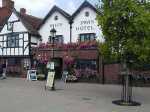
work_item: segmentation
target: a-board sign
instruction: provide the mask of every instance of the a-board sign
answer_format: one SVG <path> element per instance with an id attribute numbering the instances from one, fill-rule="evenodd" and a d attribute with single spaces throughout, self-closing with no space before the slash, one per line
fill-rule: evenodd
<path id="1" fill-rule="evenodd" d="M 37 80 L 36 70 L 28 70 L 27 75 L 27 80 Z"/>
<path id="2" fill-rule="evenodd" d="M 52 88 L 53 86 L 55 74 L 55 72 L 48 72 L 47 80 L 46 85 L 46 87 Z"/>

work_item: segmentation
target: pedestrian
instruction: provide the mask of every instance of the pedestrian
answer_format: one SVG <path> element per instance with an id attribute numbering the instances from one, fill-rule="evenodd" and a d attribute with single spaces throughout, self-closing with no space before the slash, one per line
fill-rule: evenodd
<path id="1" fill-rule="evenodd" d="M 6 63 L 3 63 L 2 65 L 2 69 L 3 71 L 1 79 L 6 79 Z"/>
<path id="2" fill-rule="evenodd" d="M 0 78 L 2 75 L 3 71 L 2 64 L 0 64 Z"/>

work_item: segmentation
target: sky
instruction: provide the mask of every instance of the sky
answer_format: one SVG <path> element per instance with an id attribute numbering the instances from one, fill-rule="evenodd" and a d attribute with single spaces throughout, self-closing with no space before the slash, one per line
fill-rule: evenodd
<path id="1" fill-rule="evenodd" d="M 70 14 L 71 14 L 86 0 L 13 0 L 15 3 L 15 8 L 18 10 L 20 10 L 20 8 L 26 8 L 28 14 L 42 18 L 44 18 L 44 17 L 50 10 L 54 5 L 57 5 L 58 6 Z M 95 5 L 98 0 L 88 0 L 91 4 Z M 1 4 L 2 0 L 0 0 L 0 7 L 2 3 Z"/>

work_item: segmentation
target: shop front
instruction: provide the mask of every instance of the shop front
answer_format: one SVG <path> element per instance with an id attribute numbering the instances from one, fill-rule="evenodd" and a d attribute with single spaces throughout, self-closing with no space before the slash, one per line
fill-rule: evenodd
<path id="1" fill-rule="evenodd" d="M 67 44 L 59 45 L 55 45 L 54 57 L 55 63 L 56 78 L 59 78 L 59 80 L 62 76 L 63 71 L 67 71 L 66 70 L 71 74 L 76 75 L 76 77 L 81 78 L 89 78 L 95 77 L 100 78 L 100 72 L 99 67 L 101 63 L 99 59 L 99 52 L 97 48 L 96 41 L 92 42 L 91 40 L 91 42 L 77 43 Z M 53 58 L 52 54 L 53 54 L 52 48 L 51 44 L 44 44 L 44 43 L 33 49 L 33 51 L 35 55 L 38 60 L 38 63 L 42 63 L 46 65 L 48 61 L 52 60 Z"/>

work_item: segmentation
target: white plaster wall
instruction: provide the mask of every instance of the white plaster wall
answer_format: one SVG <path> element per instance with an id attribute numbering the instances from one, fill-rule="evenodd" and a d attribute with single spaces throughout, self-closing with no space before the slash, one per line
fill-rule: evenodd
<path id="1" fill-rule="evenodd" d="M 16 32 L 27 32 L 27 30 L 21 22 L 20 20 L 19 22 L 15 22 L 13 27 L 13 31 Z M 19 20 L 17 16 L 16 17 L 15 13 L 12 13 L 12 14 L 8 20 L 8 22 Z M 9 33 L 11 32 L 7 30 L 7 24 L 5 24 L 1 32 L 0 33 L 1 34 Z"/>
<path id="2" fill-rule="evenodd" d="M 57 32 L 56 31 L 56 35 L 63 35 L 64 37 L 64 42 L 66 43 L 70 41 L 70 25 L 68 20 L 62 15 L 58 12 L 54 12 L 56 13 L 53 13 L 51 17 L 49 17 L 49 18 L 43 26 L 41 27 L 39 31 L 42 37 L 43 42 L 47 42 L 50 35 L 50 31 L 53 27 L 54 25 L 54 29 L 55 28 Z M 58 18 L 58 20 L 54 20 L 54 18 L 57 14 Z"/>
<path id="3" fill-rule="evenodd" d="M 74 20 L 72 27 L 73 27 L 72 30 L 72 40 L 73 42 L 77 42 L 79 35 L 79 34 L 86 33 L 95 33 L 97 38 L 97 40 L 103 41 L 102 37 L 102 33 L 100 29 L 100 27 L 98 27 L 98 23 L 96 19 L 96 14 L 97 16 L 96 12 L 91 9 L 87 7 L 88 8 L 85 8 L 82 10 L 80 12 L 74 19 L 73 22 Z M 89 13 L 89 17 L 86 17 L 85 14 L 86 11 L 90 12 Z M 83 30 L 80 30 L 84 27 L 87 27 Z M 86 20 L 86 24 L 85 22 Z"/>

